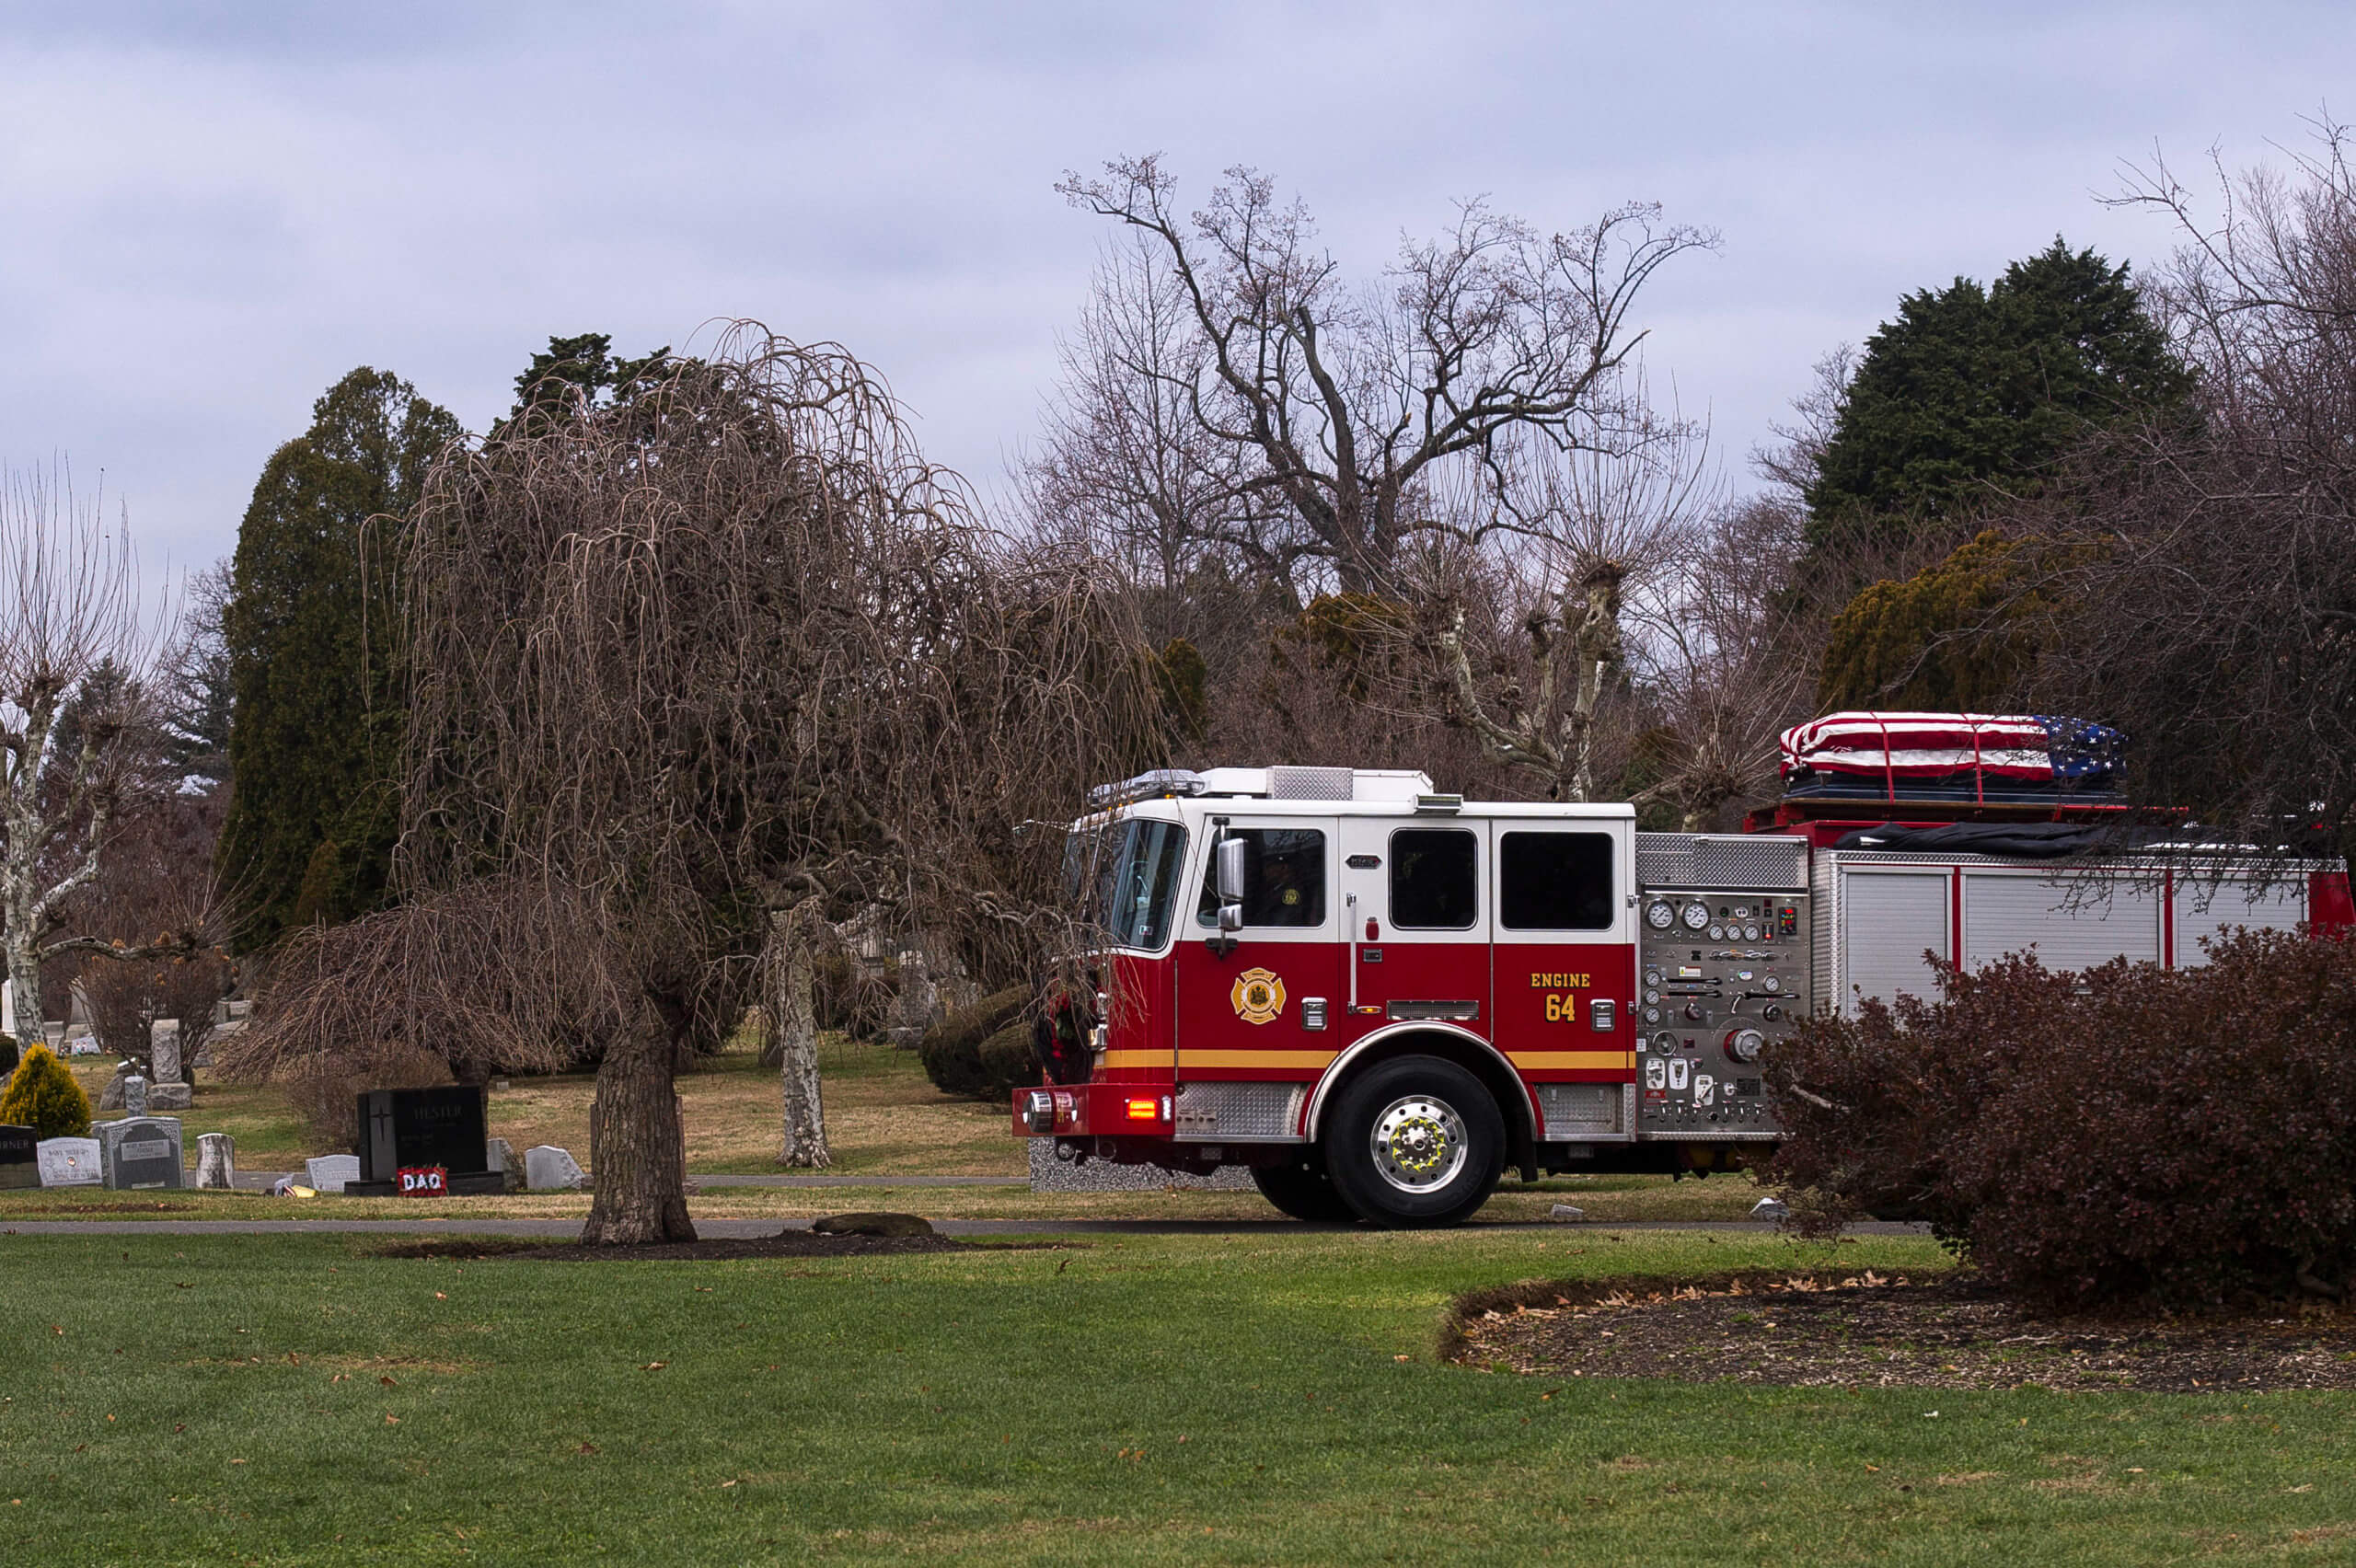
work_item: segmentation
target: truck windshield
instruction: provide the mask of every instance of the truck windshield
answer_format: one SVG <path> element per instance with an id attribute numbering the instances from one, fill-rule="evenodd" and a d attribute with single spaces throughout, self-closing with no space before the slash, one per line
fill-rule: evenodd
<path id="1" fill-rule="evenodd" d="M 1102 928 L 1112 946 L 1158 949 L 1167 938 L 1178 884 L 1184 863 L 1185 829 L 1176 824 L 1161 821 L 1133 819 L 1074 832 L 1068 842 L 1066 855 L 1067 887 L 1079 904 L 1081 917 Z"/>

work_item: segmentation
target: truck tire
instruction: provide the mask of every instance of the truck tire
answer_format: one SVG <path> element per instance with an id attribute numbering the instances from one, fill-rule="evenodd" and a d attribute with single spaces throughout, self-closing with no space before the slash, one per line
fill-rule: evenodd
<path id="1" fill-rule="evenodd" d="M 1363 1218 L 1387 1228 L 1446 1227 L 1461 1223 L 1485 1203 L 1502 1175 L 1506 1142 L 1503 1118 L 1487 1090 L 1468 1070 L 1440 1058 L 1418 1055 L 1395 1058 L 1368 1068 L 1343 1088 L 1327 1119 L 1322 1142 L 1334 1185 L 1343 1200 Z"/>
<path id="2" fill-rule="evenodd" d="M 1274 1206 L 1293 1218 L 1312 1223 L 1354 1223 L 1359 1217 L 1337 1192 L 1322 1158 L 1312 1152 L 1307 1159 L 1288 1165 L 1253 1167 L 1253 1178 L 1259 1191 Z"/>

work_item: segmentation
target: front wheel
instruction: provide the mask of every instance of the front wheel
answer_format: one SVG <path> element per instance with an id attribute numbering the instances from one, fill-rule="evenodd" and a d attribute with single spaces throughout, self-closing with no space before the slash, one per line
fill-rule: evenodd
<path id="1" fill-rule="evenodd" d="M 1274 1206 L 1293 1218 L 1312 1223 L 1353 1223 L 1358 1217 L 1336 1190 L 1322 1159 L 1312 1155 L 1306 1160 L 1288 1165 L 1253 1167 L 1253 1178 L 1260 1192 Z"/>
<path id="2" fill-rule="evenodd" d="M 1358 1216 L 1392 1228 L 1458 1225 L 1484 1204 L 1502 1176 L 1505 1145 L 1503 1119 L 1491 1095 L 1468 1070 L 1438 1057 L 1406 1056 L 1378 1064 L 1344 1088 L 1329 1117 L 1322 1142 L 1332 1180 L 1339 1195 Z"/>

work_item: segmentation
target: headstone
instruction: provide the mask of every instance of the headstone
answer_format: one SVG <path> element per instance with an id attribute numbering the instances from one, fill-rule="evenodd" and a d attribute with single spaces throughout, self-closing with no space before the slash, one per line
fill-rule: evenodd
<path id="1" fill-rule="evenodd" d="M 37 1147 L 38 1168 L 42 1187 L 57 1187 L 100 1184 L 104 1181 L 100 1140 L 87 1136 L 69 1136 L 41 1140 Z"/>
<path id="2" fill-rule="evenodd" d="M 941 991 L 932 975 L 927 953 L 919 949 L 906 949 L 898 953 L 898 988 L 893 1010 L 894 1021 L 885 1031 L 887 1041 L 902 1049 L 915 1049 L 926 1032 L 940 1022 L 943 1013 Z"/>
<path id="3" fill-rule="evenodd" d="M 133 1116 L 98 1124 L 92 1129 L 99 1141 L 104 1184 L 110 1189 L 183 1188 L 181 1124 L 175 1118 Z"/>
<path id="4" fill-rule="evenodd" d="M 490 1169 L 502 1174 L 502 1191 L 510 1193 L 525 1191 L 525 1161 L 514 1152 L 508 1139 L 490 1137 L 487 1141 L 487 1159 Z"/>
<path id="5" fill-rule="evenodd" d="M 448 1193 L 497 1193 L 502 1189 L 502 1179 L 488 1163 L 485 1090 L 479 1086 L 447 1086 L 432 1088 L 364 1091 L 358 1099 L 360 1190 L 374 1196 L 402 1193 L 399 1172 L 435 1169 L 444 1170 Z"/>
<path id="6" fill-rule="evenodd" d="M 229 1191 L 235 1189 L 234 1142 L 229 1134 L 209 1133 L 199 1136 L 197 1185 L 199 1189 Z"/>
<path id="7" fill-rule="evenodd" d="M 586 1186 L 586 1174 L 567 1149 L 551 1146 L 537 1146 L 526 1150 L 524 1156 L 527 1188 L 532 1191 L 581 1190 Z"/>
<path id="8" fill-rule="evenodd" d="M 147 1116 L 149 1109 L 148 1080 L 135 1072 L 122 1079 L 122 1108 L 130 1118 L 143 1118 Z"/>
<path id="9" fill-rule="evenodd" d="M 148 1112 L 152 1113 L 184 1112 L 192 1109 L 192 1090 L 187 1083 L 157 1081 L 147 1086 L 146 1098 Z"/>
<path id="10" fill-rule="evenodd" d="M 338 1154 L 306 1159 L 305 1184 L 329 1195 L 343 1195 L 346 1184 L 360 1180 L 360 1162 L 357 1156 Z"/>
<path id="11" fill-rule="evenodd" d="M 30 1188 L 41 1185 L 38 1155 L 40 1141 L 36 1128 L 0 1124 L 0 1189 Z"/>
<path id="12" fill-rule="evenodd" d="M 179 1021 L 175 1019 L 159 1019 L 151 1022 L 151 1047 L 150 1061 L 155 1084 L 180 1084 L 184 1078 Z"/>

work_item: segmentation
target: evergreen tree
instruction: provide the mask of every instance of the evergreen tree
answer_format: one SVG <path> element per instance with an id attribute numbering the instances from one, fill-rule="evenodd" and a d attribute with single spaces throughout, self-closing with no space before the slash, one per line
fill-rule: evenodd
<path id="1" fill-rule="evenodd" d="M 542 420 L 563 416 L 574 401 L 594 408 L 629 400 L 638 390 L 669 368 L 672 363 L 668 345 L 637 360 L 613 357 L 609 334 L 589 333 L 566 338 L 549 337 L 548 352 L 532 355 L 526 369 L 515 378 L 516 402 L 508 418 L 492 426 L 491 439 L 537 432 Z"/>
<path id="2" fill-rule="evenodd" d="M 370 519 L 399 517 L 415 502 L 434 455 L 462 432 L 455 418 L 392 374 L 358 368 L 317 400 L 311 429 L 271 455 L 241 525 L 223 625 L 234 696 L 228 750 L 236 788 L 219 853 L 225 885 L 241 907 L 240 946 L 264 947 L 295 924 L 350 917 L 383 902 L 395 832 L 401 727 L 388 635 L 397 625 L 389 525 Z"/>
<path id="3" fill-rule="evenodd" d="M 234 676 L 225 639 L 225 619 L 231 591 L 230 565 L 225 559 L 190 579 L 182 605 L 179 635 L 161 662 L 164 744 L 167 759 L 182 777 L 200 777 L 216 784 L 229 778 L 228 751 L 234 698 Z"/>
<path id="4" fill-rule="evenodd" d="M 2038 489 L 2054 459 L 2090 431 L 2128 413 L 2182 405 L 2192 378 L 2142 305 L 2124 265 L 2114 267 L 2090 248 L 2073 252 L 2059 236 L 2047 250 L 2015 263 L 1989 288 L 1969 279 L 1904 296 L 1896 317 L 1870 338 L 1807 491 L 1809 544 L 1819 548 L 1847 536 L 1888 538 L 1925 524 L 1945 525 L 1969 515 L 2003 489 L 2024 493 Z"/>

